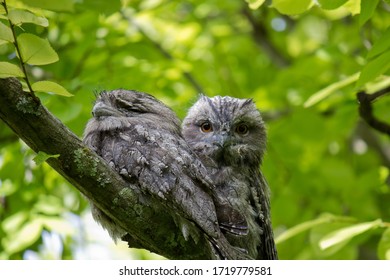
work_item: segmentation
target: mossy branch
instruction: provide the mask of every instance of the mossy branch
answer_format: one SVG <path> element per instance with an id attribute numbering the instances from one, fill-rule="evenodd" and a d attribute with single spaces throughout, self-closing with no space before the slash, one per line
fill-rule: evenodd
<path id="1" fill-rule="evenodd" d="M 47 162 L 59 173 L 111 218 L 125 229 L 130 234 L 125 238 L 131 246 L 143 248 L 172 259 L 212 259 L 211 253 L 207 249 L 206 239 L 202 237 L 196 242 L 191 239 L 186 242 L 171 216 L 168 215 L 166 209 L 159 211 L 152 211 L 150 207 L 139 202 L 139 190 L 122 179 L 123 178 L 107 165 L 105 161 L 88 148 L 84 146 L 80 139 L 46 109 L 40 102 L 36 103 L 31 94 L 23 92 L 20 82 L 16 78 L 0 79 L 0 118 L 35 152 L 41 151 L 47 154 L 61 156 L 49 158 Z M 200 231 L 199 236 L 203 236 Z"/>

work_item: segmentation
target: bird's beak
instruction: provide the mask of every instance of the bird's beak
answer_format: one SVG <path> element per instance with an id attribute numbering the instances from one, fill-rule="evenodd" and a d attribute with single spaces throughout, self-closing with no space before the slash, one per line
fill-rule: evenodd
<path id="1" fill-rule="evenodd" d="M 94 106 L 92 111 L 92 115 L 95 117 L 110 116 L 114 116 L 119 117 L 123 115 L 119 112 L 120 111 L 115 110 L 110 107 L 106 105 L 102 102 L 98 101 Z"/>
<path id="2" fill-rule="evenodd" d="M 220 148 L 222 148 L 226 146 L 229 140 L 229 135 L 226 133 L 221 133 L 214 137 L 216 138 L 212 139 L 215 141 L 212 143 Z"/>

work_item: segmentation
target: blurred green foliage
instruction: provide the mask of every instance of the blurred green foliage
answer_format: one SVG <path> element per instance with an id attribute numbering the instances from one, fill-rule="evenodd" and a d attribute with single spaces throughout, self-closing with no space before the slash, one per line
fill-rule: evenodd
<path id="1" fill-rule="evenodd" d="M 80 137 L 90 114 L 95 92 L 119 88 L 133 89 L 151 93 L 173 108 L 181 118 L 200 92 L 210 95 L 228 95 L 244 98 L 253 98 L 266 119 L 269 134 L 268 149 L 263 168 L 272 191 L 272 218 L 280 259 L 390 259 L 390 194 L 389 183 L 390 153 L 389 138 L 375 132 L 359 119 L 356 92 L 363 89 L 371 92 L 389 85 L 390 51 L 390 5 L 388 1 L 330 0 L 269 1 L 249 0 L 236 1 L 98 0 L 73 1 L 7 0 L 8 11 L 25 11 L 22 18 L 19 12 L 13 12 L 14 29 L 17 35 L 28 33 L 35 35 L 34 42 L 43 42 L 36 38 L 48 39 L 50 45 L 44 46 L 58 53 L 59 60 L 52 64 L 43 57 L 34 57 L 35 65 L 25 61 L 29 82 L 54 81 L 75 96 L 66 97 L 55 94 L 37 93 L 45 106 Z M 39 258 L 77 259 L 77 251 L 89 241 L 84 238 L 83 217 L 89 206 L 78 192 L 46 164 L 44 155 L 33 161 L 35 155 L 0 121 L 0 259 L 25 259 L 33 252 Z M 0 62 L 7 62 L 0 71 L 1 77 L 24 75 L 8 64 L 20 65 L 12 40 L 6 9 L 0 5 Z M 385 97 L 375 103 L 376 115 L 385 121 L 390 119 L 390 100 Z M 129 257 L 141 259 L 155 257 L 143 251 L 126 249 Z M 23 47 L 28 50 L 33 42 L 24 40 Z"/>

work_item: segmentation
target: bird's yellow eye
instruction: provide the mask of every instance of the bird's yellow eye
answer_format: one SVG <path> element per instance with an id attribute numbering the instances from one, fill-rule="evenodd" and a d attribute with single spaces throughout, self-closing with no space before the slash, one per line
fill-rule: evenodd
<path id="1" fill-rule="evenodd" d="M 241 135 L 246 135 L 248 133 L 248 129 L 249 130 L 247 125 L 245 124 L 240 124 L 236 127 L 235 131 L 237 131 L 235 132 Z"/>
<path id="2" fill-rule="evenodd" d="M 200 127 L 202 132 L 207 133 L 212 132 L 213 130 L 212 126 L 210 122 L 206 121 L 207 122 L 202 123 Z"/>

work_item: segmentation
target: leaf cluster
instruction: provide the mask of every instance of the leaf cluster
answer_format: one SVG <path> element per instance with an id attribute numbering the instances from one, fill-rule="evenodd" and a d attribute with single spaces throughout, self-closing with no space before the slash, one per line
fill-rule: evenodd
<path id="1" fill-rule="evenodd" d="M 35 83 L 31 83 L 27 74 L 27 65 L 45 65 L 57 62 L 59 58 L 47 39 L 43 39 L 32 33 L 24 32 L 23 27 L 26 24 L 31 24 L 46 27 L 48 26 L 48 20 L 44 17 L 34 13 L 35 10 L 26 5 L 22 5 L 21 8 L 8 7 L 6 0 L 3 0 L 1 4 L 4 10 L 2 18 L 8 21 L 8 26 L 0 21 L 0 44 L 9 43 L 15 47 L 15 53 L 19 61 L 20 66 L 7 62 L 0 62 L 0 78 L 15 77 L 20 77 L 24 79 L 31 94 L 35 92 L 48 92 L 66 96 L 72 96 L 67 90 L 57 83 L 50 81 L 40 81 Z M 42 4 L 44 8 L 46 1 L 37 1 L 30 3 L 27 1 L 31 6 Z M 18 36 L 17 29 L 23 30 Z"/>

